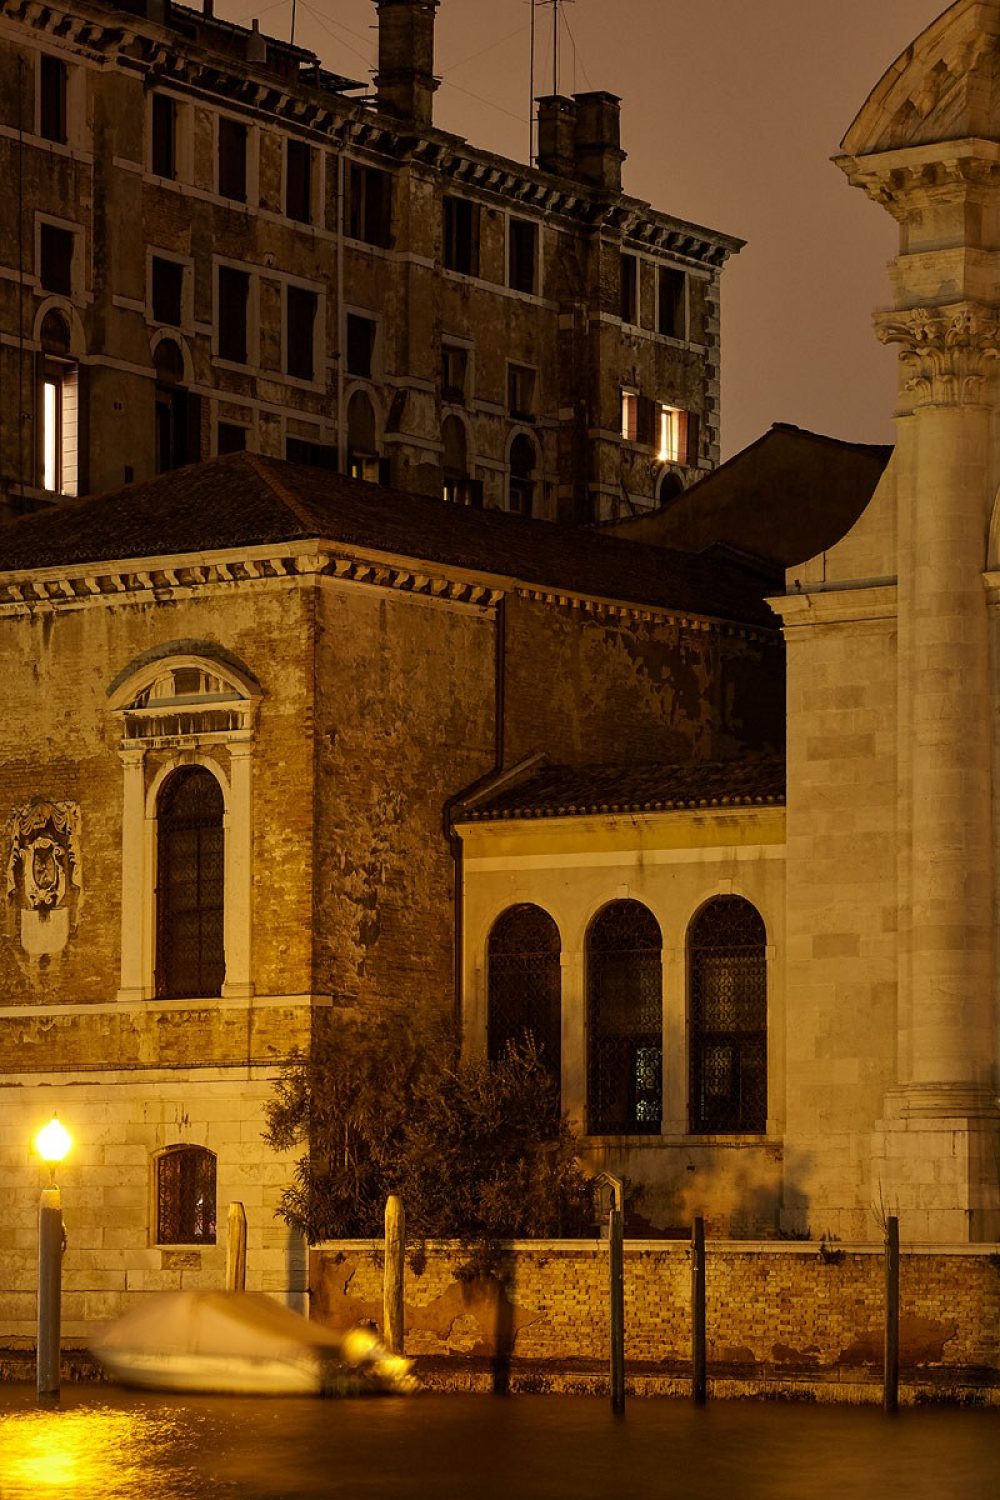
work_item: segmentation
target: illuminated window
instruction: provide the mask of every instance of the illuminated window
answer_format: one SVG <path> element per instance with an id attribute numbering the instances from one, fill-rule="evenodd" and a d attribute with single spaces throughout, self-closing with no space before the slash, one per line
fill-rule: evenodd
<path id="1" fill-rule="evenodd" d="M 679 463 L 686 462 L 687 452 L 687 428 L 688 414 L 684 410 L 664 405 L 659 407 L 658 426 L 658 460 L 663 463 Z"/>
<path id="2" fill-rule="evenodd" d="M 77 366 L 73 363 L 47 357 L 43 362 L 41 387 L 42 445 L 41 460 L 43 489 L 54 493 L 72 496 L 78 493 L 78 440 L 79 386 Z"/>
<path id="3" fill-rule="evenodd" d="M 662 940 L 659 925 L 647 907 L 633 900 L 617 900 L 604 907 L 593 921 L 586 938 L 586 981 L 588 1024 L 588 1128 L 591 1134 L 659 1133 L 662 1116 Z"/>
<path id="4" fill-rule="evenodd" d="M 638 441 L 638 424 L 639 402 L 638 393 L 632 390 L 623 389 L 621 393 L 621 435 L 624 441 L 634 442 Z"/>
<path id="5" fill-rule="evenodd" d="M 216 1241 L 216 1157 L 210 1150 L 196 1146 L 173 1146 L 156 1158 L 156 1244 L 213 1245 Z"/>

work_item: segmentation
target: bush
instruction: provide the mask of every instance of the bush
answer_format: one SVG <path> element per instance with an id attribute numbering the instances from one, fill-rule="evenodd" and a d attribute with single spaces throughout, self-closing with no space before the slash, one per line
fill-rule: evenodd
<path id="1" fill-rule="evenodd" d="M 434 1024 L 415 1025 L 397 1011 L 335 1016 L 315 1035 L 309 1056 L 292 1058 L 267 1107 L 266 1141 L 277 1150 L 308 1147 L 296 1165 L 294 1182 L 283 1194 L 278 1215 L 313 1242 L 329 1238 L 380 1237 L 386 1196 L 397 1192 L 405 1205 L 408 1239 L 448 1238 L 481 1245 L 508 1238 L 576 1237 L 595 1233 L 589 1181 L 577 1163 L 578 1140 L 559 1114 L 559 1088 L 530 1036 L 510 1047 L 496 1063 L 457 1061 L 449 1028 Z"/>

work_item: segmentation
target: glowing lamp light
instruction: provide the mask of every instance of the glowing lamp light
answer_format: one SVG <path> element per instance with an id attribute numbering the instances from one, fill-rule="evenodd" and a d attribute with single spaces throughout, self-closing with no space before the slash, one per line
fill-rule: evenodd
<path id="1" fill-rule="evenodd" d="M 53 1167 L 64 1160 L 72 1146 L 72 1138 L 55 1115 L 35 1136 L 35 1149 L 42 1160 Z"/>

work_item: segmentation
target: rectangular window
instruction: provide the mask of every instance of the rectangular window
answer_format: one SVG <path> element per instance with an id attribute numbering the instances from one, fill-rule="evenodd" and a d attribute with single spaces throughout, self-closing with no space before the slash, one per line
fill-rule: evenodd
<path id="1" fill-rule="evenodd" d="M 382 170 L 349 162 L 345 211 L 345 232 L 349 238 L 387 249 L 391 243 L 392 175 Z"/>
<path id="2" fill-rule="evenodd" d="M 337 450 L 336 446 L 294 436 L 286 436 L 285 455 L 288 461 L 329 470 L 337 470 Z"/>
<path id="3" fill-rule="evenodd" d="M 39 228 L 39 278 L 42 288 L 47 291 L 67 296 L 72 295 L 72 267 L 74 244 L 74 232 L 42 222 Z"/>
<path id="4" fill-rule="evenodd" d="M 508 284 L 513 290 L 534 295 L 537 291 L 538 227 L 534 222 L 511 217 L 509 222 L 508 267 Z"/>
<path id="5" fill-rule="evenodd" d="M 306 143 L 289 138 L 286 149 L 285 211 L 288 217 L 301 223 L 310 223 L 312 219 L 311 205 L 312 150 Z"/>
<path id="6" fill-rule="evenodd" d="M 286 366 L 288 375 L 305 380 L 313 380 L 315 376 L 314 338 L 318 303 L 317 294 L 308 290 L 288 285 L 286 293 L 286 327 L 287 333 Z"/>
<path id="7" fill-rule="evenodd" d="M 42 137 L 53 142 L 65 144 L 67 140 L 67 68 L 64 61 L 44 52 L 40 57 L 39 84 L 39 129 Z"/>
<path id="8" fill-rule="evenodd" d="M 153 174 L 172 181 L 176 175 L 176 106 L 173 99 L 163 94 L 153 93 L 151 107 L 151 144 L 150 167 Z"/>
<path id="9" fill-rule="evenodd" d="M 248 355 L 248 317 L 250 278 L 247 272 L 220 265 L 218 272 L 217 337 L 218 357 L 245 365 Z"/>
<path id="10" fill-rule="evenodd" d="M 669 268 L 660 268 L 658 280 L 658 316 L 657 329 L 660 334 L 680 339 L 687 339 L 687 278 L 685 272 Z"/>
<path id="11" fill-rule="evenodd" d="M 443 262 L 446 269 L 472 276 L 479 276 L 479 247 L 480 213 L 479 205 L 468 200 L 446 195 L 443 199 Z"/>
<path id="12" fill-rule="evenodd" d="M 184 267 L 179 263 L 153 255 L 151 262 L 151 303 L 153 320 L 178 327 L 182 324 L 182 302 Z"/>
<path id="13" fill-rule="evenodd" d="M 242 425 L 223 421 L 219 421 L 217 425 L 217 453 L 221 455 L 245 451 L 247 446 L 247 429 Z"/>
<path id="14" fill-rule="evenodd" d="M 664 463 L 687 463 L 687 438 L 688 412 L 662 404 L 659 409 L 658 440 L 658 460 Z"/>
<path id="15" fill-rule="evenodd" d="M 638 441 L 638 420 L 639 398 L 637 392 L 623 389 L 621 393 L 621 436 L 624 441 L 633 442 Z"/>
<path id="16" fill-rule="evenodd" d="M 621 306 L 620 315 L 623 323 L 634 325 L 638 324 L 638 259 L 634 254 L 621 253 Z"/>
<path id="17" fill-rule="evenodd" d="M 79 390 L 77 369 L 74 365 L 48 359 L 43 366 L 41 396 L 41 452 L 42 486 L 46 491 L 66 495 L 76 495 L 78 488 L 78 424 Z"/>
<path id="18" fill-rule="evenodd" d="M 218 189 L 220 196 L 239 202 L 245 202 L 247 197 L 247 128 L 243 123 L 221 115 L 218 122 Z"/>
<path id="19" fill-rule="evenodd" d="M 535 404 L 536 372 L 533 368 L 510 364 L 508 368 L 508 408 L 510 416 L 518 420 L 534 420 Z"/>
<path id="20" fill-rule="evenodd" d="M 468 363 L 468 350 L 460 346 L 445 344 L 442 347 L 442 397 L 445 401 L 464 405 L 467 398 Z"/>
<path id="21" fill-rule="evenodd" d="M 347 373 L 371 379 L 373 371 L 376 325 L 374 320 L 360 315 L 349 313 L 347 317 L 346 339 Z"/>

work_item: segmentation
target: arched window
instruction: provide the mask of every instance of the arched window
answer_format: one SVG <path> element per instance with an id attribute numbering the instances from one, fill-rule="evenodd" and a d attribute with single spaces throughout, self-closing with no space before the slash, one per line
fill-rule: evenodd
<path id="1" fill-rule="evenodd" d="M 663 471 L 660 477 L 657 488 L 657 501 L 661 507 L 667 506 L 675 499 L 684 493 L 684 482 L 680 475 L 668 469 Z"/>
<path id="2" fill-rule="evenodd" d="M 510 472 L 508 494 L 508 509 L 513 513 L 531 517 L 534 509 L 538 461 L 535 443 L 526 433 L 520 433 L 514 439 L 510 448 Z"/>
<path id="3" fill-rule="evenodd" d="M 351 396 L 348 404 L 347 421 L 348 471 L 352 477 L 376 483 L 379 478 L 379 464 L 376 415 L 373 403 L 366 391 L 358 389 Z"/>
<path id="4" fill-rule="evenodd" d="M 70 330 L 65 314 L 53 307 L 45 314 L 40 331 L 42 350 L 40 366 L 40 467 L 42 488 L 53 493 L 72 496 L 79 492 L 79 374 L 77 362 L 70 357 Z"/>
<path id="5" fill-rule="evenodd" d="M 156 1243 L 165 1245 L 180 1244 L 216 1244 L 216 1157 L 210 1150 L 201 1147 L 184 1145 L 171 1147 L 157 1157 L 155 1165 Z"/>
<path id="6" fill-rule="evenodd" d="M 447 416 L 442 425 L 443 459 L 443 498 L 449 502 L 464 505 L 476 505 L 481 503 L 480 488 L 469 476 L 468 467 L 467 436 L 465 424 L 458 416 Z"/>
<path id="7" fill-rule="evenodd" d="M 692 1133 L 763 1133 L 767 1126 L 767 1023 L 766 934 L 763 920 L 754 906 L 741 897 L 726 895 L 710 900 L 692 920 L 688 933 L 691 1057 L 690 1124 Z"/>
<path id="8" fill-rule="evenodd" d="M 161 339 L 154 352 L 153 358 L 156 375 L 155 401 L 156 443 L 156 467 L 159 474 L 198 460 L 200 456 L 200 400 L 184 387 L 184 362 L 180 347 L 174 339 Z"/>
<path id="9" fill-rule="evenodd" d="M 225 974 L 224 929 L 224 801 L 218 780 L 203 766 L 189 765 L 174 771 L 162 785 L 157 804 L 156 961 L 156 995 L 165 998 L 207 998 L 221 995 Z"/>
<path id="10" fill-rule="evenodd" d="M 558 1081 L 561 1067 L 561 944 L 558 928 L 549 914 L 533 904 L 520 904 L 505 911 L 494 924 L 488 940 L 488 1056 L 495 1061 L 510 1041 L 522 1041 L 530 1031 L 542 1054 L 543 1059 Z"/>
<path id="11" fill-rule="evenodd" d="M 662 1117 L 662 941 L 659 926 L 649 909 L 634 900 L 618 900 L 605 907 L 594 920 L 587 936 L 588 1078 L 588 1128 L 591 1134 L 658 1133 Z"/>

